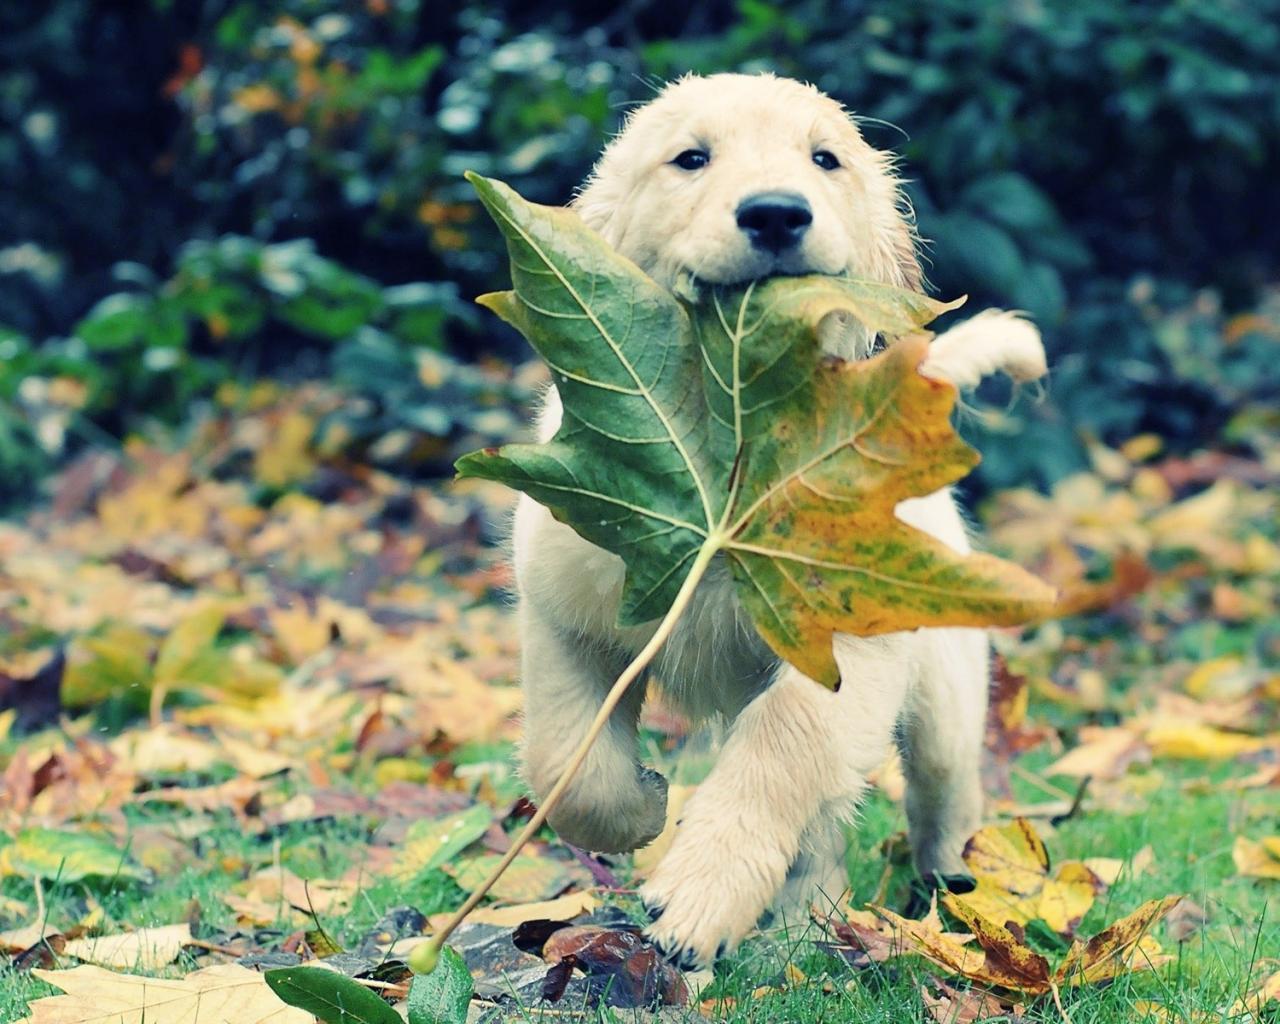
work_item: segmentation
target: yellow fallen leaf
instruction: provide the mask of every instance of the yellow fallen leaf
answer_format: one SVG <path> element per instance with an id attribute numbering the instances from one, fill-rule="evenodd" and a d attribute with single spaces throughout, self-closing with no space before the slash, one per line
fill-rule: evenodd
<path id="1" fill-rule="evenodd" d="M 1049 858 L 1043 843 L 1028 820 L 1019 818 L 1004 825 L 984 827 L 967 842 L 963 855 L 965 862 L 976 875 L 989 880 L 1007 892 L 1022 895 L 1038 892 L 1048 872 Z"/>
<path id="2" fill-rule="evenodd" d="M 298 665 L 328 646 L 331 642 L 333 623 L 331 619 L 312 612 L 302 601 L 295 601 L 292 606 L 285 608 L 272 608 L 268 610 L 267 617 L 274 637 L 292 664 Z"/>
<path id="3" fill-rule="evenodd" d="M 1246 876 L 1280 880 L 1280 836 L 1267 837 L 1260 841 L 1255 841 L 1243 836 L 1236 836 L 1232 851 L 1233 861 L 1239 874 Z"/>
<path id="4" fill-rule="evenodd" d="M 1095 778 L 1108 779 L 1121 777 L 1133 761 L 1149 756 L 1148 752 L 1139 735 L 1132 729 L 1125 727 L 1090 727 L 1081 730 L 1081 743 L 1043 771 L 1045 776 L 1062 775 L 1080 778 L 1087 776 Z"/>
<path id="5" fill-rule="evenodd" d="M 347 909 L 358 888 L 356 883 L 319 879 L 304 880 L 287 869 L 267 868 L 235 887 L 235 891 L 222 894 L 222 899 L 243 922 L 261 925 L 273 924 L 281 917 L 288 917 L 290 909 L 305 913 L 328 914 Z"/>
<path id="6" fill-rule="evenodd" d="M 1036 916 L 1056 932 L 1065 935 L 1072 935 L 1106 884 L 1081 862 L 1069 862 L 1061 865 L 1055 877 L 1046 879 L 1037 904 Z"/>
<path id="7" fill-rule="evenodd" d="M 70 970 L 33 970 L 32 975 L 66 993 L 33 1000 L 30 1004 L 31 1015 L 17 1024 L 229 1024 L 313 1024 L 313 1015 L 283 1003 L 268 986 L 262 974 L 236 964 L 224 964 L 200 970 L 177 981 L 117 973 L 86 964 Z"/>
<path id="8" fill-rule="evenodd" d="M 142 776 L 188 772 L 204 772 L 222 762 L 218 749 L 212 742 L 169 723 L 163 723 L 152 728 L 125 732 L 111 741 L 109 747 L 112 753 Z"/>
<path id="9" fill-rule="evenodd" d="M 141 928 L 132 932 L 68 941 L 62 951 L 65 955 L 100 966 L 124 969 L 155 971 L 173 962 L 184 946 L 192 941 L 190 926 L 186 923 L 152 928 Z"/>
<path id="10" fill-rule="evenodd" d="M 518 855 L 490 890 L 490 897 L 501 902 L 521 903 L 550 898 L 566 888 L 573 881 L 564 863 L 553 859 L 523 853 Z M 462 861 L 442 865 L 444 871 L 452 876 L 463 890 L 469 892 L 479 887 L 502 859 L 499 854 L 485 854 Z"/>
<path id="11" fill-rule="evenodd" d="M 206 605 L 188 615 L 171 630 L 160 645 L 153 668 L 154 686 L 180 688 L 187 684 L 197 684 L 205 681 L 208 669 L 202 663 L 211 650 L 226 618 L 226 609 L 217 602 Z"/>
<path id="12" fill-rule="evenodd" d="M 1151 728 L 1146 732 L 1145 738 L 1154 756 L 1182 759 L 1225 760 L 1266 747 L 1269 743 L 1265 739 L 1227 731 L 1199 723 L 1188 722 L 1183 724 L 1158 725 Z"/>
<path id="13" fill-rule="evenodd" d="M 1121 858 L 1107 857 L 1086 858 L 1081 862 L 1108 886 L 1113 885 L 1127 869 L 1130 877 L 1138 877 L 1147 871 L 1154 862 L 1154 851 L 1148 844 L 1127 860 Z"/>
<path id="14" fill-rule="evenodd" d="M 633 859 L 634 870 L 637 876 L 642 877 L 647 876 L 657 865 L 669 849 L 674 839 L 677 822 L 688 799 L 695 790 L 697 786 L 683 785 L 671 785 L 668 789 L 667 797 L 666 820 L 663 830 L 653 841 L 635 853 Z"/>
<path id="15" fill-rule="evenodd" d="M 482 923 L 511 929 L 529 920 L 569 920 L 582 914 L 594 911 L 600 904 L 599 898 L 590 889 L 578 892 L 570 893 L 552 900 L 502 907 L 482 907 L 472 912 L 468 919 L 473 923 Z"/>
<path id="16" fill-rule="evenodd" d="M 1048 852 L 1029 821 L 1019 818 L 1003 825 L 985 827 L 973 836 L 965 847 L 964 858 L 976 881 L 976 888 L 965 896 L 966 904 L 984 918 L 997 924 L 1025 924 L 1038 918 L 1059 934 L 1071 936 L 1106 884 L 1089 867 L 1078 861 L 1065 862 L 1050 876 Z"/>
<path id="17" fill-rule="evenodd" d="M 1243 1014 L 1250 1014 L 1256 1017 L 1261 1013 L 1264 1004 L 1274 1001 L 1280 1001 L 1280 970 L 1265 979 L 1260 986 L 1248 995 L 1237 1000 L 1227 1012 L 1227 1017 L 1231 1018 Z"/>
<path id="18" fill-rule="evenodd" d="M 311 417 L 299 410 L 291 410 L 285 414 L 268 434 L 263 445 L 255 451 L 253 474 L 258 483 L 271 487 L 284 488 L 306 479 L 315 470 L 315 461 L 311 453 L 311 443 L 315 430 L 315 423 Z"/>

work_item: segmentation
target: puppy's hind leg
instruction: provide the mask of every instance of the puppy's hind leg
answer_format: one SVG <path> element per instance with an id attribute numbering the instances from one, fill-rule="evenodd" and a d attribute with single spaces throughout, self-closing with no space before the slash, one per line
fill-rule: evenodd
<path id="1" fill-rule="evenodd" d="M 959 892 L 970 891 L 974 883 L 961 857 L 966 842 L 982 824 L 983 796 L 980 773 L 988 696 L 988 639 L 984 631 L 969 629 L 934 629 L 919 634 L 924 643 L 918 680 L 907 700 L 899 738 L 907 784 L 905 801 L 914 860 L 923 880 Z"/>
<path id="2" fill-rule="evenodd" d="M 601 642 L 570 635 L 546 619 L 527 598 L 519 607 L 522 647 L 523 683 L 526 707 L 522 753 L 523 775 L 539 800 L 545 798 L 586 733 L 609 688 L 625 666 L 628 659 Z M 637 720 L 644 693 L 642 685 L 633 686 L 591 748 L 569 788 L 548 821 L 566 841 L 591 851 L 620 852 L 634 849 L 654 839 L 665 825 L 667 780 L 637 763 Z"/>

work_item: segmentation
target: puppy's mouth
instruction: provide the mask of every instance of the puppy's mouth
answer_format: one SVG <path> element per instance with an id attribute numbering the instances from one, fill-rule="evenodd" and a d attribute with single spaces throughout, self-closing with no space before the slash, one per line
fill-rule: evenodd
<path id="1" fill-rule="evenodd" d="M 703 289 L 714 287 L 732 287 L 779 278 L 798 277 L 813 275 L 834 276 L 845 276 L 848 272 L 846 268 L 834 272 L 817 267 L 806 262 L 788 261 L 773 261 L 771 265 L 760 268 L 749 268 L 737 273 L 698 274 L 688 268 L 682 268 L 677 272 L 672 290 L 679 297 L 695 303 Z"/>

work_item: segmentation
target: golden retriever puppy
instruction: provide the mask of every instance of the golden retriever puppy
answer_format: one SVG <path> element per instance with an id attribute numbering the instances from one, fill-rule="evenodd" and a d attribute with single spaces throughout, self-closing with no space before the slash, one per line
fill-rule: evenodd
<path id="1" fill-rule="evenodd" d="M 837 899 L 846 885 L 842 824 L 850 819 L 873 771 L 897 742 L 904 756 L 912 847 L 921 876 L 963 890 L 968 884 L 960 850 L 981 822 L 982 802 L 978 771 L 988 689 L 988 641 L 980 629 L 936 629 L 868 638 L 841 635 L 834 644 L 843 684 L 835 694 L 779 661 L 759 639 L 734 595 L 727 569 L 713 567 L 653 667 L 672 699 L 695 717 L 720 716 L 730 724 L 715 767 L 687 803 L 672 846 L 641 891 L 653 919 L 647 934 L 682 964 L 706 964 L 736 945 L 769 907 L 801 915 L 815 895 Z M 573 204 L 585 221 L 657 280 L 686 295 L 703 283 L 733 283 L 779 274 L 848 275 L 911 288 L 921 285 L 913 229 L 889 156 L 868 145 L 841 106 L 812 87 L 774 76 L 723 75 L 683 78 L 631 115 Z M 515 519 L 514 546 L 526 711 L 522 756 L 524 777 L 539 798 L 548 792 L 621 669 L 652 634 L 652 628 L 618 629 L 616 619 L 625 566 L 618 557 L 588 543 L 530 499 L 522 496 Z M 626 851 L 649 843 L 665 825 L 666 781 L 637 760 L 637 719 L 644 694 L 637 686 L 613 717 L 551 821 L 566 841 L 597 851 Z M 967 386 L 997 369 L 1028 380 L 1045 372 L 1044 353 L 1035 327 L 1006 313 L 987 313 L 936 339 L 925 371 Z M 901 503 L 899 517 L 961 551 L 970 550 L 965 526 L 947 491 Z M 853 324 L 842 324 L 822 339 L 832 355 L 865 357 L 874 340 Z M 560 426 L 560 400 L 551 389 L 538 422 L 544 441 Z"/>

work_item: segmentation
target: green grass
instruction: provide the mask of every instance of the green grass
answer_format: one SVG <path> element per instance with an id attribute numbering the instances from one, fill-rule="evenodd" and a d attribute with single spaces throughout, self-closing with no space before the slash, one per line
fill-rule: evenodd
<path id="1" fill-rule="evenodd" d="M 1273 834 L 1280 811 L 1280 793 L 1264 790 L 1229 792 L 1202 785 L 1188 792 L 1184 784 L 1214 780 L 1201 766 L 1160 766 L 1161 780 L 1136 814 L 1090 809 L 1044 834 L 1054 860 L 1094 856 L 1129 858 L 1150 844 L 1156 861 L 1143 876 L 1122 879 L 1099 898 L 1079 929 L 1086 937 L 1149 899 L 1177 893 L 1189 896 L 1210 912 L 1208 926 L 1178 946 L 1157 927 L 1156 935 L 1177 960 L 1163 969 L 1123 978 L 1108 986 L 1065 992 L 1064 999 L 1074 1024 L 1114 1024 L 1144 1019 L 1133 1007 L 1138 1000 L 1155 1000 L 1184 1019 L 1197 1012 L 1219 1012 L 1248 991 L 1266 958 L 1280 958 L 1280 929 L 1274 925 L 1280 883 L 1238 878 L 1231 857 L 1232 836 Z M 108 921 L 137 926 L 169 924 L 184 919 L 193 900 L 200 904 L 200 935 L 225 935 L 236 925 L 220 894 L 251 872 L 278 862 L 305 877 L 337 877 L 358 859 L 368 837 L 364 829 L 344 822 L 292 826 L 261 837 L 248 836 L 226 815 L 199 839 L 200 859 L 179 869 L 163 884 L 46 885 L 46 905 L 51 919 L 65 924 L 82 916 L 91 899 L 100 903 Z M 708 994 L 736 999 L 727 1021 L 803 1021 L 896 1022 L 920 1019 L 920 984 L 934 969 L 909 957 L 858 972 L 815 949 L 816 928 L 797 935 L 770 931 L 749 940 L 737 954 L 718 965 Z M 346 915 L 320 917 L 320 924 L 342 945 L 354 944 L 388 908 L 409 903 L 427 914 L 456 905 L 462 896 L 446 875 L 435 871 L 404 887 L 381 880 L 360 894 Z M 905 827 L 901 809 L 876 793 L 865 804 L 848 861 L 855 904 L 874 898 L 884 873 L 882 842 Z M 54 991 L 26 974 L 0 969 L 0 1022 L 21 1019 L 28 1001 Z M 885 901 L 900 908 L 907 898 L 911 875 L 906 867 L 894 868 Z M 808 980 L 755 1000 L 753 989 L 782 983 L 788 961 L 801 968 Z M 0 893 L 30 901 L 34 893 L 26 880 L 8 878 Z M 1028 1008 L 1028 1020 L 1060 1020 L 1051 1000 L 1043 1000 Z M 599 1010 L 600 1020 L 634 1020 L 633 1011 Z M 187 957 L 168 972 L 176 976 L 200 965 Z M 137 825 L 158 820 L 153 813 L 136 817 Z M 264 929 L 262 943 L 270 948 L 273 934 Z M 1017 796 L 1033 800 L 1035 792 L 1029 788 Z"/>

